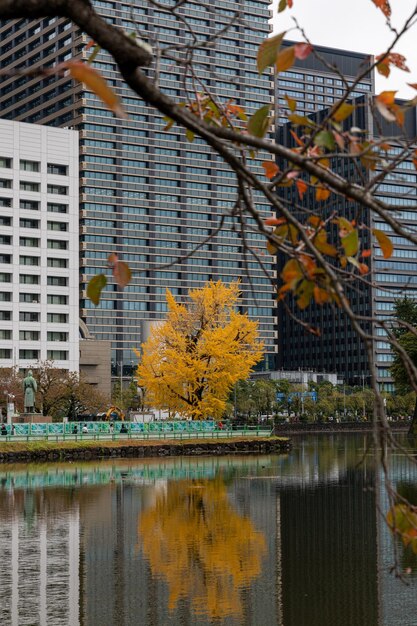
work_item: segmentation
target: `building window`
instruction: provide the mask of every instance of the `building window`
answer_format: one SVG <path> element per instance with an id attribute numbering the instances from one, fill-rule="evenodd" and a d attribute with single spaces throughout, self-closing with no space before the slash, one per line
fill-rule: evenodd
<path id="1" fill-rule="evenodd" d="M 68 303 L 68 297 L 64 295 L 49 294 L 47 297 L 47 304 L 63 305 L 67 305 Z"/>
<path id="2" fill-rule="evenodd" d="M 39 220 L 34 219 L 20 218 L 20 226 L 21 228 L 25 228 L 38 229 L 40 224 Z"/>
<path id="3" fill-rule="evenodd" d="M 0 263 L 7 264 L 11 264 L 12 256 L 7 254 L 0 254 Z"/>
<path id="4" fill-rule="evenodd" d="M 39 192 L 40 190 L 40 183 L 27 181 L 20 181 L 20 190 L 24 191 L 33 192 Z"/>
<path id="5" fill-rule="evenodd" d="M 0 207 L 9 208 L 11 207 L 12 203 L 12 199 L 10 198 L 0 198 Z"/>
<path id="6" fill-rule="evenodd" d="M 0 340 L 8 340 L 12 339 L 12 333 L 11 329 L 0 329 Z"/>
<path id="7" fill-rule="evenodd" d="M 48 276 L 47 279 L 47 285 L 52 286 L 67 286 L 68 284 L 68 278 L 59 276 Z"/>
<path id="8" fill-rule="evenodd" d="M 8 179 L 0 179 L 0 188 L 7 189 L 11 189 L 12 187 L 12 180 Z"/>
<path id="9" fill-rule="evenodd" d="M 39 276 L 37 275 L 32 275 L 20 274 L 20 276 L 19 280 L 20 284 L 39 284 Z"/>
<path id="10" fill-rule="evenodd" d="M 1 348 L 0 349 L 0 359 L 10 359 L 11 357 L 11 349 Z"/>
<path id="11" fill-rule="evenodd" d="M 20 200 L 20 208 L 26 210 L 39 210 L 39 205 L 40 205 L 39 201 L 27 200 Z"/>
<path id="12" fill-rule="evenodd" d="M 68 224 L 64 222 L 56 222 L 48 221 L 47 226 L 48 230 L 50 230 L 64 232 L 68 231 Z"/>
<path id="13" fill-rule="evenodd" d="M 62 268 L 67 268 L 68 266 L 68 261 L 67 259 L 53 258 L 48 258 L 47 261 L 47 266 L 49 267 Z"/>
<path id="14" fill-rule="evenodd" d="M 68 360 L 68 351 L 62 350 L 48 350 L 47 353 L 47 358 L 51 360 Z"/>
<path id="15" fill-rule="evenodd" d="M 68 206 L 63 204 L 55 203 L 49 203 L 48 202 L 47 207 L 48 212 L 51 212 L 63 214 L 68 213 Z"/>
<path id="16" fill-rule="evenodd" d="M 47 168 L 47 172 L 48 174 L 52 174 L 66 176 L 68 172 L 68 166 L 65 165 L 53 164 L 48 163 Z"/>
<path id="17" fill-rule="evenodd" d="M 47 242 L 47 246 L 49 249 L 66 250 L 68 249 L 68 241 L 54 240 L 49 240 L 48 238 Z"/>
<path id="18" fill-rule="evenodd" d="M 50 323 L 59 323 L 64 324 L 68 322 L 68 316 L 67 314 L 59 313 L 48 313 L 47 316 L 47 322 Z"/>
<path id="19" fill-rule="evenodd" d="M 12 218 L 9 216 L 0 216 L 0 226 L 11 226 L 12 224 Z"/>
<path id="20" fill-rule="evenodd" d="M 11 296 L 12 296 L 11 292 L 0 292 L 0 302 L 10 302 L 11 300 Z"/>
<path id="21" fill-rule="evenodd" d="M 56 331 L 48 331 L 47 334 L 47 341 L 61 342 L 65 342 L 68 341 L 68 333 Z"/>
<path id="22" fill-rule="evenodd" d="M 23 349 L 19 350 L 19 358 L 25 360 L 38 360 L 39 358 L 39 350 L 29 349 Z"/>
<path id="23" fill-rule="evenodd" d="M 40 258 L 38 257 L 29 256 L 25 255 L 23 255 L 19 257 L 19 261 L 20 265 L 35 266 L 39 266 Z"/>
<path id="24" fill-rule="evenodd" d="M 68 195 L 68 187 L 60 185 L 56 185 L 48 184 L 47 187 L 47 193 L 51 194 L 62 195 Z"/>
<path id="25" fill-rule="evenodd" d="M 39 331 L 29 330 L 22 330 L 20 331 L 19 332 L 19 339 L 25 341 L 38 341 L 40 337 L 40 333 Z"/>
<path id="26" fill-rule="evenodd" d="M 11 321 L 12 319 L 12 312 L 10 311 L 0 311 L 0 320 L 5 321 Z"/>
<path id="27" fill-rule="evenodd" d="M 40 170 L 40 163 L 38 162 L 27 160 L 20 160 L 20 169 L 24 171 L 35 172 L 39 172 Z"/>
<path id="28" fill-rule="evenodd" d="M 39 322 L 40 318 L 40 313 L 38 312 L 23 311 L 19 312 L 19 321 L 30 322 Z"/>
<path id="29" fill-rule="evenodd" d="M 39 247 L 39 240 L 38 238 L 24 237 L 20 237 L 20 246 L 27 247 Z"/>
<path id="30" fill-rule="evenodd" d="M 40 301 L 40 294 L 30 293 L 20 293 L 19 296 L 19 302 L 24 303 L 31 303 L 38 304 Z"/>
<path id="31" fill-rule="evenodd" d="M 10 283 L 12 278 L 12 274 L 3 272 L 0 272 L 0 282 L 6 283 Z"/>
<path id="32" fill-rule="evenodd" d="M 1 235 L 0 233 L 0 245 L 11 245 L 12 241 L 12 237 L 9 235 Z"/>
<path id="33" fill-rule="evenodd" d="M 0 157 L 0 167 L 2 168 L 6 168 L 10 169 L 12 166 L 12 159 L 7 157 Z"/>

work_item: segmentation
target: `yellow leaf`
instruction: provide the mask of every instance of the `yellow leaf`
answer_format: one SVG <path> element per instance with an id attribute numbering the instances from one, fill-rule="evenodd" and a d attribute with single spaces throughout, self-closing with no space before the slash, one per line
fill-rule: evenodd
<path id="1" fill-rule="evenodd" d="M 377 229 L 373 229 L 372 232 L 376 237 L 382 251 L 384 259 L 388 259 L 392 256 L 394 248 L 393 244 L 390 238 L 382 231 Z"/>
<path id="2" fill-rule="evenodd" d="M 63 64 L 60 64 L 60 68 L 67 68 L 73 78 L 85 84 L 88 89 L 89 89 L 101 98 L 101 99 L 116 116 L 123 118 L 127 118 L 126 114 L 118 97 L 105 80 L 96 70 L 86 63 L 79 61 L 69 61 Z"/>
<path id="3" fill-rule="evenodd" d="M 93 303 L 96 307 L 100 301 L 101 292 L 106 285 L 107 281 L 105 275 L 101 274 L 92 277 L 89 282 L 87 288 L 87 296 Z"/>
<path id="4" fill-rule="evenodd" d="M 337 122 L 341 122 L 351 115 L 355 108 L 352 104 L 343 103 L 340 107 L 337 108 L 336 112 L 332 115 L 332 119 Z"/>
<path id="5" fill-rule="evenodd" d="M 281 51 L 278 55 L 276 59 L 276 69 L 278 73 L 286 70 L 292 67 L 295 61 L 295 50 L 294 46 L 290 46 Z"/>
<path id="6" fill-rule="evenodd" d="M 275 64 L 280 46 L 284 37 L 286 33 L 283 32 L 273 37 L 269 37 L 260 44 L 257 55 L 257 66 L 259 74 L 262 74 L 266 68 Z"/>
<path id="7" fill-rule="evenodd" d="M 324 201 L 328 199 L 331 193 L 328 189 L 320 185 L 316 188 L 316 201 Z"/>

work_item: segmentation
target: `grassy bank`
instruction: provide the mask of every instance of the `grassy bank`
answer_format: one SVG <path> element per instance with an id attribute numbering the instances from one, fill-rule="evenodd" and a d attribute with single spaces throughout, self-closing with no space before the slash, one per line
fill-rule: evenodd
<path id="1" fill-rule="evenodd" d="M 257 437 L 244 436 L 240 437 L 226 438 L 220 440 L 216 439 L 158 440 L 149 440 L 129 439 L 97 441 L 92 440 L 56 442 L 39 440 L 26 442 L 10 442 L 0 443 L 0 462 L 30 461 L 43 460 L 69 460 L 81 458 L 87 459 L 105 457 L 127 456 L 134 457 L 214 454 L 247 453 L 268 453 L 276 451 L 287 451 L 290 447 L 290 440 L 286 437 Z"/>

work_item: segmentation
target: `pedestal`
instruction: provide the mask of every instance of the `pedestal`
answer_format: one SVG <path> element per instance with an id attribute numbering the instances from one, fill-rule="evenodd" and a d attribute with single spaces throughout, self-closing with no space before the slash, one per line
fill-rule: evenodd
<path id="1" fill-rule="evenodd" d="M 37 413 L 21 413 L 19 416 L 14 418 L 14 423 L 52 423 L 52 416 L 45 416 L 41 414 Z"/>

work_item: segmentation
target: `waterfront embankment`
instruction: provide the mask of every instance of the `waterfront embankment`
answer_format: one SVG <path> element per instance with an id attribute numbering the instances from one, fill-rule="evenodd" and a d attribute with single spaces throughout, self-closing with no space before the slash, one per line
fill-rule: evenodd
<path id="1" fill-rule="evenodd" d="M 91 440 L 56 442 L 39 440 L 26 442 L 10 442 L 0 443 L 0 463 L 6 463 L 67 460 L 67 461 L 96 459 L 101 458 L 128 457 L 132 458 L 204 455 L 253 454 L 268 454 L 276 452 L 288 452 L 291 448 L 291 440 L 286 437 L 235 437 L 228 439 L 188 439 L 184 441 L 166 439 L 162 442 L 153 440 L 148 441 L 127 439 L 99 441 Z"/>

